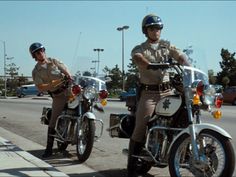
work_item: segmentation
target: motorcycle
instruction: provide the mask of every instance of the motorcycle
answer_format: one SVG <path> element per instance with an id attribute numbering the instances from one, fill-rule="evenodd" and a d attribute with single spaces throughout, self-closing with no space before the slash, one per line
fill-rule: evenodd
<path id="1" fill-rule="evenodd" d="M 82 79 L 79 84 L 73 83 L 75 82 L 70 83 L 67 78 L 63 78 L 58 84 L 65 88 L 70 88 L 71 90 L 68 101 L 64 109 L 59 117 L 58 117 L 55 128 L 55 133 L 54 137 L 57 142 L 57 146 L 59 151 L 65 151 L 69 144 L 76 145 L 77 158 L 79 163 L 85 162 L 89 157 L 92 151 L 94 141 L 98 140 L 102 136 L 103 130 L 103 122 L 101 119 L 97 119 L 93 111 L 95 109 L 100 112 L 104 112 L 103 106 L 107 104 L 106 99 L 109 93 L 105 90 L 98 91 L 92 83 Z M 41 121 L 42 124 L 48 125 L 50 120 L 51 114 L 51 108 L 44 107 L 42 112 Z M 100 126 L 100 133 L 96 136 L 96 122 L 98 122 Z"/>
<path id="2" fill-rule="evenodd" d="M 216 94 L 214 88 L 209 84 L 207 75 L 201 70 L 193 67 L 185 66 L 181 66 L 170 59 L 168 63 L 150 64 L 148 68 L 154 70 L 170 70 L 170 83 L 172 87 L 172 94 L 161 99 L 156 105 L 154 114 L 149 117 L 149 121 L 147 125 L 146 138 L 145 144 L 139 155 L 132 156 L 138 159 L 136 164 L 136 171 L 140 174 L 145 174 L 153 167 L 163 168 L 169 166 L 169 175 L 173 177 L 188 176 L 215 176 L 228 177 L 233 175 L 235 164 L 235 156 L 230 134 L 223 129 L 215 125 L 207 123 L 203 123 L 201 119 L 201 111 L 207 111 L 216 119 L 220 119 L 222 114 L 220 109 L 223 101 L 222 95 Z M 135 124 L 135 113 L 137 101 L 137 97 L 131 97 L 127 99 L 126 104 L 130 113 L 128 114 L 110 114 L 110 126 L 108 130 L 111 137 L 122 138 L 130 138 L 132 134 Z"/>

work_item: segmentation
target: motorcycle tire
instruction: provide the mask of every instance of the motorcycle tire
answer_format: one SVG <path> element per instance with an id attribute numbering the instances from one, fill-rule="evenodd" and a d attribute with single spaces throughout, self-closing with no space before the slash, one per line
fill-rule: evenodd
<path id="1" fill-rule="evenodd" d="M 198 168 L 194 166 L 193 159 L 194 159 L 191 146 L 191 142 L 189 134 L 184 134 L 177 139 L 173 145 L 170 151 L 169 162 L 169 170 L 171 177 L 184 176 L 213 176 L 227 177 L 225 176 L 231 177 L 233 174 L 235 166 L 235 156 L 233 147 L 231 141 L 227 138 L 215 131 L 207 129 L 198 134 L 197 141 L 198 147 L 203 147 L 199 151 L 200 159 L 204 159 L 208 164 L 208 168 L 201 168 L 207 170 L 203 171 Z"/>
<path id="2" fill-rule="evenodd" d="M 80 126 L 80 128 L 77 124 L 77 140 L 76 147 L 78 162 L 81 163 L 85 162 L 89 157 L 92 151 L 94 141 L 95 131 L 95 124 L 94 120 L 90 119 L 85 117 L 84 120 Z"/>

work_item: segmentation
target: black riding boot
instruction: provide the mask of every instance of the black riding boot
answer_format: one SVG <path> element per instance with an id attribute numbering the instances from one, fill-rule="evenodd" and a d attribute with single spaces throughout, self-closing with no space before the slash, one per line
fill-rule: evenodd
<path id="1" fill-rule="evenodd" d="M 53 151 L 52 151 L 54 140 L 54 136 L 51 135 L 55 135 L 55 130 L 52 128 L 48 127 L 47 143 L 47 145 L 43 155 L 42 156 L 43 158 L 47 158 L 51 156 Z"/>
<path id="2" fill-rule="evenodd" d="M 141 177 L 141 175 L 139 175 L 136 173 L 136 169 L 135 169 L 137 161 L 137 158 L 135 157 L 133 157 L 133 155 L 137 155 L 141 152 L 143 145 L 143 143 L 137 142 L 133 141 L 135 140 L 130 139 L 129 145 L 128 156 L 127 169 L 128 177 Z"/>

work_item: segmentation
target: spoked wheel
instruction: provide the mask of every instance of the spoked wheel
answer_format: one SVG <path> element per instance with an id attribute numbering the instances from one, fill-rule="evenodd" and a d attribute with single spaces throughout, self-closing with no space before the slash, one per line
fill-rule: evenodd
<path id="1" fill-rule="evenodd" d="M 93 147 L 95 132 L 95 124 L 94 120 L 89 119 L 85 117 L 81 125 L 77 125 L 77 142 L 76 147 L 78 160 L 81 164 L 82 163 L 88 159 L 91 153 Z"/>
<path id="2" fill-rule="evenodd" d="M 235 163 L 235 156 L 233 148 L 231 143 L 229 139 L 214 131 L 210 130 L 205 130 L 199 134 L 197 138 L 197 145 L 199 149 L 200 162 L 196 162 L 194 159 L 191 144 L 191 140 L 189 135 L 185 134 L 178 138 L 175 143 L 174 143 L 170 152 L 169 163 L 169 172 L 172 177 L 187 176 L 191 176 L 206 177 L 215 176 L 219 177 L 232 176 L 234 171 Z"/>

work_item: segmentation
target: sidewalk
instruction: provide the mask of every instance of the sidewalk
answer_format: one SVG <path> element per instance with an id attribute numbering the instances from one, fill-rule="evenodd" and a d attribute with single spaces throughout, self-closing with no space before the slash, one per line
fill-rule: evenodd
<path id="1" fill-rule="evenodd" d="M 44 151 L 45 147 L 39 144 L 32 141 L 0 127 L 0 176 L 28 176 L 26 177 L 39 176 L 55 177 L 57 176 L 64 177 L 68 176 L 73 177 L 104 177 L 103 175 L 91 168 L 83 164 L 79 164 L 73 159 L 66 157 L 62 154 L 54 154 L 52 158 L 47 159 L 43 160 L 40 159 L 41 153 Z"/>
<path id="2" fill-rule="evenodd" d="M 36 157 L 25 151 L 24 151 L 9 141 L 1 137 L 0 138 L 0 176 L 49 176 L 53 177 L 56 176 L 60 177 L 69 176 L 59 171 L 47 163 Z"/>

